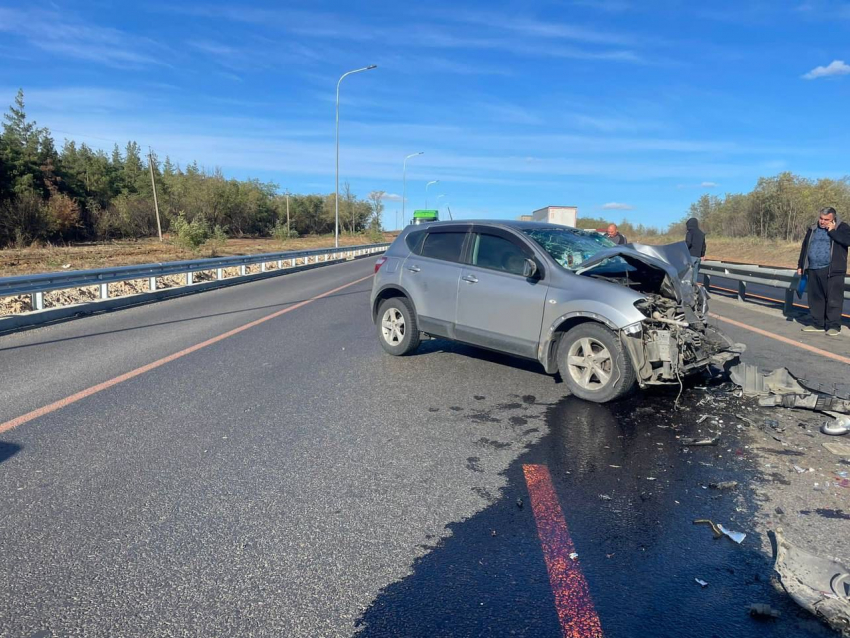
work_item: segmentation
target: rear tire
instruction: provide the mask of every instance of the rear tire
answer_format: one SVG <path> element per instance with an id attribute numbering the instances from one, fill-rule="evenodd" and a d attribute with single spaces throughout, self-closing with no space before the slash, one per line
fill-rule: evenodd
<path id="1" fill-rule="evenodd" d="M 420 345 L 421 337 L 415 312 L 410 301 L 405 297 L 393 297 L 382 302 L 377 313 L 377 332 L 380 344 L 385 351 L 394 356 L 402 356 L 410 354 L 416 351 Z"/>
<path id="2" fill-rule="evenodd" d="M 606 327 L 598 323 L 587 322 L 578 325 L 566 332 L 561 339 L 558 349 L 558 366 L 561 376 L 573 395 L 585 400 L 598 403 L 604 403 L 618 399 L 629 393 L 635 384 L 636 374 L 629 357 L 616 334 Z"/>

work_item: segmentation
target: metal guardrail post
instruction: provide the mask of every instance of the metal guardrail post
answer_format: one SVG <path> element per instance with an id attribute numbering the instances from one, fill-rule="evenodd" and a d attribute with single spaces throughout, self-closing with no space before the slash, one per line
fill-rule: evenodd
<path id="1" fill-rule="evenodd" d="M 36 292 L 32 294 L 31 299 L 33 310 L 44 310 L 44 305 L 43 292 Z"/>
<path id="2" fill-rule="evenodd" d="M 224 279 L 224 277 L 223 268 L 217 268 L 216 271 L 216 279 L 220 281 L 220 280 Z"/>
<path id="3" fill-rule="evenodd" d="M 711 275 L 707 274 L 703 274 L 703 284 L 706 289 L 710 289 L 711 285 Z"/>
<path id="4" fill-rule="evenodd" d="M 266 272 L 266 262 L 262 262 L 260 266 L 260 272 Z"/>
<path id="5" fill-rule="evenodd" d="M 193 272 L 191 271 L 187 271 L 186 276 L 186 285 L 192 285 L 194 282 Z"/>
<path id="6" fill-rule="evenodd" d="M 102 299 L 107 299 L 109 298 L 108 289 L 108 283 L 101 283 L 99 286 L 99 298 Z"/>
<path id="7" fill-rule="evenodd" d="M 157 289 L 156 277 L 149 277 L 148 288 L 149 286 L 149 291 L 152 292 L 156 291 Z"/>
<path id="8" fill-rule="evenodd" d="M 244 264 L 243 263 L 240 267 L 240 275 L 242 275 L 243 276 L 247 274 L 246 265 Z"/>
<path id="9" fill-rule="evenodd" d="M 741 301 L 746 301 L 746 281 L 738 281 L 738 296 Z"/>

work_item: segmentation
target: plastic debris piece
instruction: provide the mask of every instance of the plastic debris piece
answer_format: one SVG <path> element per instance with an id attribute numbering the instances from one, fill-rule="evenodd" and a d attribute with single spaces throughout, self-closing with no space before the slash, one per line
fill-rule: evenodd
<path id="1" fill-rule="evenodd" d="M 719 435 L 712 438 L 700 439 L 696 439 L 688 437 L 683 437 L 680 439 L 680 443 L 685 446 L 718 446 L 720 437 Z"/>
<path id="2" fill-rule="evenodd" d="M 705 581 L 698 578 L 694 578 L 695 582 L 699 584 L 702 588 L 704 588 L 708 586 L 708 583 Z"/>
<path id="3" fill-rule="evenodd" d="M 749 614 L 754 617 L 762 617 L 779 618 L 782 614 L 777 610 L 773 609 L 770 605 L 762 603 L 758 603 L 754 604 L 751 604 L 749 608 Z"/>
<path id="4" fill-rule="evenodd" d="M 736 481 L 723 481 L 725 482 L 713 483 L 709 483 L 709 487 L 713 489 L 722 490 L 731 490 L 736 488 L 739 482 Z"/>
<path id="5" fill-rule="evenodd" d="M 655 477 L 647 477 L 647 479 L 645 480 L 651 481 L 655 481 L 658 479 Z"/>
<path id="6" fill-rule="evenodd" d="M 717 524 L 717 526 L 721 532 L 736 543 L 741 544 L 746 537 L 746 533 L 732 531 L 724 528 L 722 524 Z"/>
<path id="7" fill-rule="evenodd" d="M 604 494 L 600 494 L 599 497 L 601 500 L 608 501 L 612 500 L 612 497 L 609 495 Z"/>
<path id="8" fill-rule="evenodd" d="M 850 569 L 839 562 L 818 556 L 795 546 L 786 540 L 780 527 L 774 532 L 776 540 L 776 550 L 774 570 L 779 576 L 782 586 L 795 602 L 815 615 L 844 636 L 850 636 Z"/>
<path id="9" fill-rule="evenodd" d="M 575 552 L 573 552 L 569 554 L 569 558 L 572 560 L 576 560 L 578 558 L 578 554 Z"/>
<path id="10" fill-rule="evenodd" d="M 706 414 L 704 414 L 697 419 L 697 424 L 699 424 L 701 423 L 710 417 L 712 415 Z"/>
<path id="11" fill-rule="evenodd" d="M 823 447 L 835 455 L 850 458 L 850 444 L 829 442 L 830 443 L 822 443 Z"/>
<path id="12" fill-rule="evenodd" d="M 523 501 L 521 498 L 517 498 L 517 499 L 516 503 L 517 507 L 521 509 L 523 506 Z"/>
<path id="13" fill-rule="evenodd" d="M 824 422 L 820 429 L 821 433 L 832 436 L 841 436 L 850 432 L 850 419 L 847 419 L 847 424 L 845 424 L 845 419 L 840 420 L 836 420 L 832 422 Z"/>
<path id="14" fill-rule="evenodd" d="M 805 469 L 796 465 L 793 465 L 793 469 L 799 474 L 804 473 L 807 471 Z"/>

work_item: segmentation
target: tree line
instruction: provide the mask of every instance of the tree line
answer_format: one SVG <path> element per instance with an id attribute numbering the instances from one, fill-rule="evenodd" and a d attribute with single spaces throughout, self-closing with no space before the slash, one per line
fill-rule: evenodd
<path id="1" fill-rule="evenodd" d="M 277 184 L 254 179 L 240 180 L 226 178 L 218 168 L 210 173 L 194 162 L 183 168 L 166 157 L 162 162 L 154 153 L 145 154 L 137 142 L 129 141 L 122 151 L 117 144 L 110 154 L 67 139 L 58 151 L 50 131 L 27 118 L 23 91 L 19 91 L 3 122 L 0 138 L 0 247 L 28 245 L 35 241 L 86 241 L 150 237 L 157 234 L 151 166 L 156 186 L 163 231 L 191 222 L 234 236 L 291 236 L 333 233 L 335 217 L 334 194 L 282 194 Z M 346 183 L 340 194 L 340 231 L 353 234 L 368 230 L 380 232 L 381 191 L 372 192 L 368 199 L 359 199 Z"/>

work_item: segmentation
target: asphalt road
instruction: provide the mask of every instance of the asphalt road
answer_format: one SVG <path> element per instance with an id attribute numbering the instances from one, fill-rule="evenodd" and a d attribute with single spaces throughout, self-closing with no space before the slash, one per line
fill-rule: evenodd
<path id="1" fill-rule="evenodd" d="M 754 544 L 711 539 L 710 529 L 692 524 L 694 518 L 713 518 L 744 529 L 749 508 L 746 492 L 736 497 L 705 491 L 706 482 L 746 476 L 740 455 L 721 448 L 681 449 L 673 433 L 698 436 L 701 389 L 686 388 L 681 411 L 671 410 L 675 394 L 653 391 L 607 408 L 567 398 L 562 383 L 528 362 L 442 341 L 426 341 L 416 356 L 392 359 L 381 350 L 368 314 L 368 278 L 0 433 L 0 583 L 0 636 L 394 636 L 563 635 L 522 468 L 530 464 L 547 465 L 605 636 L 679 636 L 744 636 L 827 635 L 768 584 L 770 564 Z M 365 276 L 372 272 L 372 260 L 334 266 L 116 312 L 0 338 L 0 424 Z M 781 621 L 760 622 L 747 617 L 745 606 L 765 601 L 784 611 Z M 766 365 L 784 347 L 765 340 L 747 356 Z M 815 356 L 800 356 L 812 374 L 829 374 Z"/>

